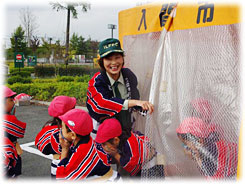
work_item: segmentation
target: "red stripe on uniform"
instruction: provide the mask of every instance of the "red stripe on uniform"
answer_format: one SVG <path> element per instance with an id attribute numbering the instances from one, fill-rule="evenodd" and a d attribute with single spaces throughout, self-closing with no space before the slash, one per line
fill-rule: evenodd
<path id="1" fill-rule="evenodd" d="M 88 168 L 87 168 L 90 163 L 91 162 L 94 155 L 96 153 L 94 149 L 93 149 L 92 153 L 91 153 L 84 163 L 80 166 L 78 167 L 80 167 L 79 170 L 75 173 L 74 173 L 70 179 L 74 180 L 75 179 L 79 176 L 80 179 L 81 177 L 82 179 L 86 177 L 85 173 L 80 176 L 79 175 L 83 172 L 86 170 L 84 169 L 90 169 Z M 80 163 L 82 162 L 84 158 L 81 158 L 83 159 L 78 162 Z"/>
<path id="2" fill-rule="evenodd" d="M 89 85 L 88 90 L 90 94 L 88 94 L 97 104 L 99 106 L 103 108 L 105 108 L 109 110 L 116 111 L 117 113 L 120 112 L 123 106 L 123 105 L 110 100 L 104 98 L 101 93 L 97 91 L 96 87 L 94 85 L 96 81 L 95 81 L 98 76 L 102 74 L 99 72 L 95 74 L 93 78 L 89 81 Z M 91 97 L 90 95 L 91 93 Z"/>
<path id="3" fill-rule="evenodd" d="M 25 135 L 21 134 L 23 132 L 17 132 L 17 130 L 16 129 L 12 130 L 8 128 L 11 128 L 13 126 L 6 126 L 8 127 L 4 127 L 4 131 L 14 136 L 19 138 L 23 138 L 24 136 Z"/>
<path id="4" fill-rule="evenodd" d="M 215 145 L 217 145 L 218 153 L 218 166 L 216 174 L 212 177 L 217 178 L 224 178 L 224 175 L 226 163 L 226 157 L 227 151 L 226 146 L 224 142 L 225 141 L 220 141 Z"/>
<path id="5" fill-rule="evenodd" d="M 89 167 L 90 168 L 86 168 L 85 171 L 86 171 L 81 178 L 83 179 L 87 177 L 88 177 L 88 176 L 90 173 L 92 171 L 99 161 L 99 157 L 97 155 L 95 158 Z"/>
<path id="6" fill-rule="evenodd" d="M 91 107 L 93 110 L 95 112 L 99 114 L 107 114 L 111 116 L 114 116 L 116 114 L 112 112 L 99 109 L 97 107 L 89 98 L 87 101 L 87 102 Z"/>
<path id="7" fill-rule="evenodd" d="M 136 172 L 140 168 L 141 170 L 140 165 L 142 163 L 139 163 L 140 159 L 139 147 L 139 143 L 137 139 L 134 134 L 131 133 L 131 136 L 127 141 L 129 145 L 132 155 L 132 156 L 129 161 L 123 168 L 127 171 L 133 176 L 134 175 L 138 173 Z M 142 150 L 143 152 L 143 149 Z"/>
<path id="8" fill-rule="evenodd" d="M 235 169 L 236 171 L 237 163 L 237 148 L 236 144 L 230 143 L 228 143 L 229 151 L 229 156 L 228 161 L 229 159 L 228 166 L 227 170 L 228 170 L 227 176 L 229 177 L 234 174 Z"/>
<path id="9" fill-rule="evenodd" d="M 14 145 L 9 139 L 5 137 L 4 140 L 3 151 L 4 149 L 4 154 L 6 157 L 4 163 L 7 168 L 11 167 L 15 167 L 16 163 L 17 163 L 18 157 L 16 149 Z M 10 164 L 10 159 L 12 159 L 13 160 L 12 165 L 8 165 Z"/>

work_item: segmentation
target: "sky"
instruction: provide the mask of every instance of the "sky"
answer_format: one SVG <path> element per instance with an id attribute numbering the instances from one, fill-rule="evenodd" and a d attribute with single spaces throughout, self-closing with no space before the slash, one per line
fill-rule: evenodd
<path id="1" fill-rule="evenodd" d="M 59 11 L 54 10 L 50 4 L 50 2 L 54 2 L 56 1 L 38 0 L 33 1 L 21 0 L 1 0 L 1 4 L 2 14 L 1 18 L 4 26 L 1 26 L 1 30 L 4 43 L 7 48 L 10 46 L 10 38 L 11 36 L 19 25 L 23 25 L 20 18 L 20 10 L 28 7 L 36 19 L 35 22 L 38 26 L 34 33 L 34 35 L 39 37 L 43 37 L 47 39 L 52 37 L 52 41 L 61 40 L 61 42 L 65 43 L 65 37 L 67 17 L 67 11 L 63 10 Z M 114 24 L 117 26 L 117 30 L 113 30 L 113 37 L 118 39 L 118 13 L 122 10 L 128 9 L 134 7 L 140 3 L 145 3 L 150 1 L 137 0 L 133 1 L 123 0 L 112 1 L 106 0 L 101 1 L 97 0 L 89 0 L 85 2 L 90 2 L 91 8 L 87 13 L 83 13 L 78 7 L 78 19 L 71 18 L 70 31 L 70 36 L 74 33 L 84 37 L 86 39 L 90 38 L 94 40 L 100 41 L 106 38 L 111 37 L 111 29 L 108 29 L 108 24 Z M 59 2 L 63 2 L 65 1 L 56 0 Z"/>

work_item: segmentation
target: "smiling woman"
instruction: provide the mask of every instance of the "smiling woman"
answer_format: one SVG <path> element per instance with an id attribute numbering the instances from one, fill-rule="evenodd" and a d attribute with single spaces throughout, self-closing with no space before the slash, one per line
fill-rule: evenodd
<path id="1" fill-rule="evenodd" d="M 94 122 L 94 133 L 96 133 L 97 128 L 105 119 L 109 118 L 114 117 L 118 119 L 122 126 L 123 130 L 131 130 L 133 125 L 134 119 L 132 115 L 133 110 L 146 111 L 153 112 L 153 105 L 147 101 L 143 101 L 139 100 L 140 96 L 137 87 L 137 78 L 131 70 L 127 68 L 123 68 L 124 64 L 124 52 L 121 47 L 120 41 L 116 39 L 110 38 L 103 41 L 99 44 L 99 54 L 100 56 L 99 63 L 101 71 L 95 74 L 89 82 L 87 94 L 87 106 L 89 113 L 95 121 Z"/>

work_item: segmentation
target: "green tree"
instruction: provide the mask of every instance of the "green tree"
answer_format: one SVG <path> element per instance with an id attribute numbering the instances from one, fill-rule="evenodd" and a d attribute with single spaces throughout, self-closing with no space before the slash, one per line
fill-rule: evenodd
<path id="1" fill-rule="evenodd" d="M 57 40 L 53 46 L 54 52 L 54 59 L 63 59 L 64 48 L 62 45 L 61 47 L 60 40 Z"/>
<path id="2" fill-rule="evenodd" d="M 13 33 L 11 38 L 10 39 L 11 43 L 11 47 L 14 53 L 15 52 L 23 52 L 25 56 L 28 54 L 27 43 L 25 40 L 25 32 L 21 26 L 18 26 L 14 33 Z"/>
<path id="3" fill-rule="evenodd" d="M 42 46 L 44 49 L 46 54 L 45 54 L 47 59 L 49 60 L 49 59 L 51 55 L 51 50 L 52 52 L 51 48 L 51 44 L 48 44 L 50 43 L 46 40 L 44 39 L 46 38 L 41 38 L 42 40 Z"/>
<path id="4" fill-rule="evenodd" d="M 96 57 L 97 55 L 98 46 L 99 42 L 91 40 L 91 38 L 90 38 L 86 40 L 81 36 L 75 33 L 73 33 L 73 34 L 70 41 L 70 47 L 73 54 L 78 55 L 85 55 L 86 57 L 87 58 Z"/>
<path id="5" fill-rule="evenodd" d="M 91 46 L 92 54 L 93 57 L 97 57 L 98 52 L 99 42 L 97 41 L 91 41 L 90 46 Z"/>
<path id="6" fill-rule="evenodd" d="M 79 45 L 80 45 L 79 41 L 80 43 L 79 36 L 75 33 L 74 32 L 70 40 L 70 48 L 73 53 L 77 55 L 79 54 Z"/>
<path id="7" fill-rule="evenodd" d="M 36 55 L 36 51 L 40 43 L 40 41 L 38 37 L 37 36 L 33 36 L 33 39 L 30 39 L 30 48 L 32 49 L 32 53 L 35 55 Z"/>
<path id="8" fill-rule="evenodd" d="M 66 36 L 66 47 L 65 60 L 65 64 L 68 65 L 69 51 L 69 43 L 70 25 L 70 13 L 72 13 L 73 18 L 79 18 L 77 17 L 78 13 L 76 7 L 81 6 L 82 12 L 87 12 L 90 8 L 90 4 L 86 3 L 67 3 L 63 4 L 59 3 L 51 3 L 52 7 L 58 11 L 61 10 L 67 10 L 67 19 Z"/>

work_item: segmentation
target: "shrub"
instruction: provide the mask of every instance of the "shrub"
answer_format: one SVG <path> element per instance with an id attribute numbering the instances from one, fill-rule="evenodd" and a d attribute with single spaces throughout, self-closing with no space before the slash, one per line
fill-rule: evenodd
<path id="1" fill-rule="evenodd" d="M 55 76 L 55 67 L 50 65 L 43 65 L 39 66 L 40 65 L 34 67 L 35 69 L 34 68 L 35 76 L 38 77 L 51 77 Z"/>
<path id="2" fill-rule="evenodd" d="M 37 65 L 39 66 L 35 66 L 35 76 L 38 77 L 54 77 L 55 75 L 64 76 L 81 76 L 86 75 L 93 76 L 97 71 L 98 73 L 98 69 L 86 66 L 75 65 L 75 66 L 68 65 L 66 70 L 66 68 L 65 65 L 58 65 L 55 69 L 54 65 Z"/>
<path id="3" fill-rule="evenodd" d="M 83 82 L 88 83 L 88 82 L 90 79 L 90 75 L 84 75 L 80 77 L 78 76 L 77 75 L 74 79 L 74 82 Z"/>
<path id="4" fill-rule="evenodd" d="M 31 83 L 32 82 L 32 78 L 30 77 L 23 77 L 19 75 L 15 75 L 17 76 L 13 76 L 7 79 L 7 83 L 9 84 L 20 83 Z"/>
<path id="5" fill-rule="evenodd" d="M 60 76 L 62 77 L 58 76 L 57 78 L 57 82 L 73 82 L 74 81 L 74 77 L 70 76 Z"/>
<path id="6" fill-rule="evenodd" d="M 33 83 L 53 83 L 57 82 L 57 79 L 55 78 L 35 78 L 37 79 L 33 79 Z"/>
<path id="7" fill-rule="evenodd" d="M 15 71 L 11 73 L 10 72 L 9 76 L 13 76 L 20 75 L 20 76 L 25 78 L 26 77 L 31 77 L 31 73 L 27 71 L 19 71 L 21 72 L 17 71 Z"/>
<path id="8" fill-rule="evenodd" d="M 12 90 L 18 93 L 25 93 L 34 97 L 34 99 L 44 101 L 52 101 L 52 100 L 55 96 L 64 95 L 74 97 L 77 99 L 77 104 L 82 105 L 86 104 L 86 93 L 88 85 L 87 83 L 79 82 L 60 82 L 56 83 L 52 82 L 50 83 L 35 83 L 25 84 L 17 83 L 10 85 L 8 85 Z"/>
<path id="9" fill-rule="evenodd" d="M 34 67 L 23 67 L 25 68 L 20 68 L 21 73 L 22 71 L 27 72 L 34 73 Z M 12 73 L 19 72 L 19 68 L 12 68 L 14 67 L 10 68 L 10 75 Z"/>

